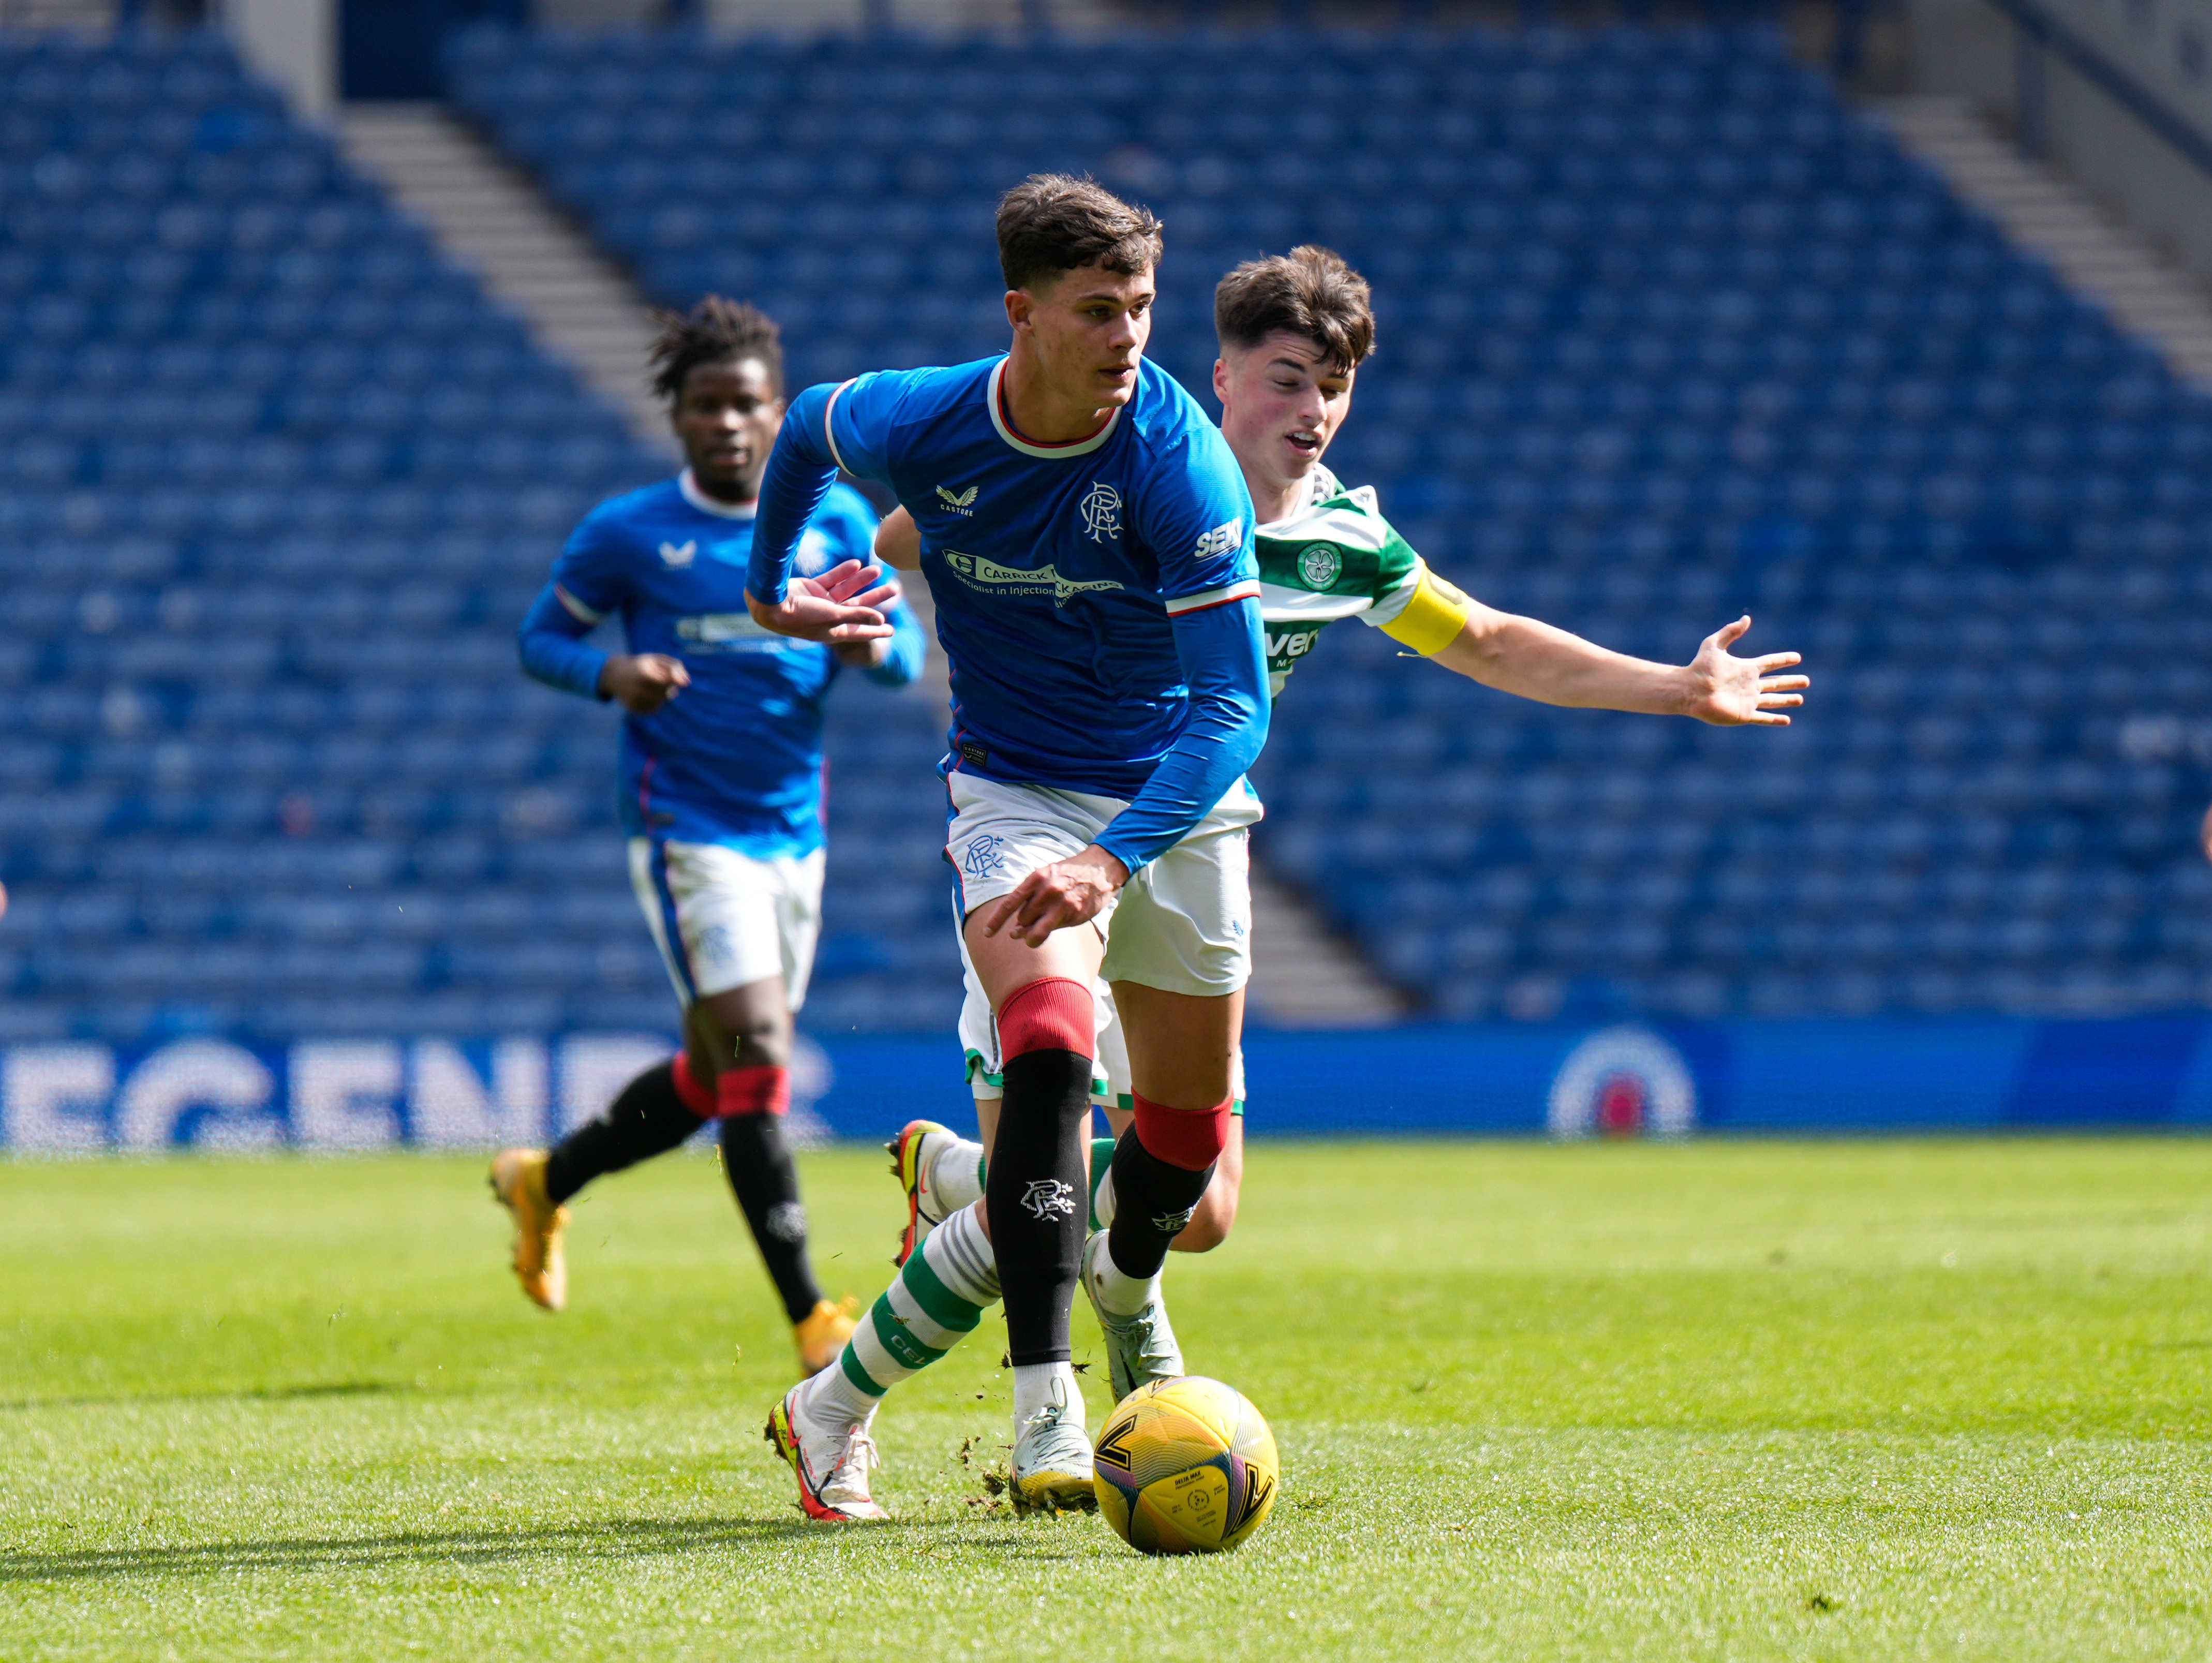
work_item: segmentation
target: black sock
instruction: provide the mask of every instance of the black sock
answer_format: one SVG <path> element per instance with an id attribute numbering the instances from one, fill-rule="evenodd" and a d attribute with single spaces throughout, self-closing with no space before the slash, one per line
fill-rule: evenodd
<path id="1" fill-rule="evenodd" d="M 1147 1278 L 1159 1272 L 1174 1239 L 1187 1226 L 1213 1174 L 1213 1164 L 1197 1173 L 1163 1162 L 1143 1147 L 1133 1124 L 1116 1143 L 1112 1163 L 1115 1216 L 1109 1232 L 1108 1249 L 1115 1267 L 1131 1278 Z"/>
<path id="2" fill-rule="evenodd" d="M 810 1265 L 806 1215 L 781 1116 L 765 1113 L 728 1116 L 719 1122 L 725 1174 L 751 1230 L 763 1259 L 794 1326 L 811 1313 L 823 1297 Z"/>
<path id="3" fill-rule="evenodd" d="M 1011 1363 L 1018 1366 L 1070 1360 L 1070 1314 L 1087 1221 L 1084 1193 L 1084 1143 L 1088 1129 L 1092 1060 L 1066 1049 L 1041 1049 L 1007 1059 L 1003 1066 L 1004 1095 L 986 1185 L 986 1202 L 1006 1310 Z"/>
<path id="4" fill-rule="evenodd" d="M 563 1202 L 596 1176 L 622 1169 L 675 1147 L 698 1130 L 702 1121 L 677 1095 L 672 1059 L 647 1070 L 628 1083 L 600 1117 L 574 1131 L 550 1153 L 546 1174 L 547 1193 L 556 1205 Z"/>

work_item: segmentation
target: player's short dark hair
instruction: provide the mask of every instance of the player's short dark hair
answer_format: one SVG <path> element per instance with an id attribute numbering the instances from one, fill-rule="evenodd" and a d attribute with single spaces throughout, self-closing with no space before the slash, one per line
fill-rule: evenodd
<path id="1" fill-rule="evenodd" d="M 1163 223 L 1148 210 L 1126 203 L 1092 180 L 1060 174 L 1036 174 L 1008 191 L 1001 197 L 996 214 L 996 231 L 1002 275 L 1008 289 L 1025 289 L 1037 280 L 1092 264 L 1127 275 L 1156 268 L 1164 252 Z"/>
<path id="2" fill-rule="evenodd" d="M 1340 373 L 1356 368 L 1374 349 L 1375 329 L 1370 284 L 1333 250 L 1305 244 L 1284 255 L 1241 264 L 1221 279 L 1215 294 L 1217 334 L 1224 347 L 1253 348 L 1279 330 L 1310 339 Z"/>
<path id="3" fill-rule="evenodd" d="M 655 372 L 651 385 L 655 394 L 672 404 L 680 398 L 690 372 L 702 366 L 758 359 L 763 365 L 779 398 L 784 390 L 784 370 L 779 326 L 764 313 L 749 304 L 710 294 L 701 300 L 687 315 L 658 309 L 650 314 L 660 331 L 651 344 L 647 361 Z"/>

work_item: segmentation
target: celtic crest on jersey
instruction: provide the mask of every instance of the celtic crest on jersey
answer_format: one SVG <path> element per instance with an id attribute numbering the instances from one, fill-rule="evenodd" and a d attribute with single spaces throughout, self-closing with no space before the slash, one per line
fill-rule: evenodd
<path id="1" fill-rule="evenodd" d="M 1316 591 L 1326 591 L 1335 582 L 1342 569 L 1342 558 L 1339 550 L 1328 543 L 1316 543 L 1307 546 L 1298 555 L 1297 568 L 1300 577 L 1308 587 Z"/>

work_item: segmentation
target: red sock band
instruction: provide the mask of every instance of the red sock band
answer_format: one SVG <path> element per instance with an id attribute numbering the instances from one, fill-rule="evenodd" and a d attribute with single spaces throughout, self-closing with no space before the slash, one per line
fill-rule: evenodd
<path id="1" fill-rule="evenodd" d="M 997 1017 L 1003 1059 L 1008 1059 L 1037 1050 L 1062 1049 L 1089 1058 L 1095 1056 L 1097 1025 L 1096 1001 L 1091 985 L 1066 977 L 1045 977 L 1022 986 L 1008 998 Z"/>
<path id="2" fill-rule="evenodd" d="M 684 1106 L 702 1120 L 714 1118 L 717 1113 L 715 1094 L 698 1083 L 690 1068 L 687 1053 L 679 1052 L 674 1059 L 673 1077 L 676 1092 Z"/>
<path id="3" fill-rule="evenodd" d="M 727 1069 L 718 1077 L 716 1116 L 722 1118 L 761 1114 L 783 1115 L 788 1111 L 790 1096 L 789 1070 L 782 1067 L 755 1066 Z"/>
<path id="4" fill-rule="evenodd" d="M 1133 1126 L 1143 1149 L 1163 1162 L 1192 1172 L 1202 1171 L 1215 1162 L 1225 1146 L 1234 1099 L 1226 1099 L 1209 1110 L 1184 1111 L 1156 1103 L 1139 1094 L 1133 1097 Z"/>

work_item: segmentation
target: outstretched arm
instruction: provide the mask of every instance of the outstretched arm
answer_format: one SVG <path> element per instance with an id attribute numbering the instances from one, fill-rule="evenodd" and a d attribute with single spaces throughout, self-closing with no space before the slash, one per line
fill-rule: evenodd
<path id="1" fill-rule="evenodd" d="M 1621 654 L 1539 620 L 1504 613 L 1470 600 L 1466 621 L 1455 638 L 1431 655 L 1437 662 L 1486 685 L 1522 697 L 1553 705 L 1692 717 L 1713 725 L 1789 725 L 1790 718 L 1781 710 L 1801 705 L 1808 677 L 1779 673 L 1801 662 L 1794 652 L 1741 659 L 1728 651 L 1752 626 L 1747 614 L 1706 638 L 1688 665 L 1667 665 Z"/>

